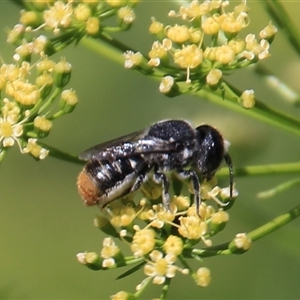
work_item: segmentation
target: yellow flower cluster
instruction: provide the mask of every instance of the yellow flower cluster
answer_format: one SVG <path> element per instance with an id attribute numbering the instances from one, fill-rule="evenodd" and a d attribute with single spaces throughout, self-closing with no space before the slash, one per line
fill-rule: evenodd
<path id="1" fill-rule="evenodd" d="M 189 25 L 165 25 L 152 18 L 152 22 L 149 28 L 150 33 L 156 38 L 148 55 L 148 66 L 162 71 L 168 75 L 162 78 L 159 89 L 162 93 L 172 96 L 179 94 L 177 83 L 185 81 L 194 85 L 196 89 L 207 85 L 216 89 L 222 82 L 222 77 L 224 73 L 245 67 L 265 58 L 269 57 L 269 47 L 277 31 L 276 27 L 271 23 L 260 32 L 258 37 L 254 34 L 249 34 L 244 38 L 239 37 L 242 30 L 249 25 L 250 21 L 248 13 L 249 9 L 244 0 L 229 11 L 229 1 L 215 0 L 202 1 L 194 0 L 188 4 L 180 7 L 178 12 L 170 11 L 169 17 L 180 18 Z M 138 62 L 133 58 L 141 53 L 127 53 L 126 60 L 127 67 L 135 68 L 142 63 L 142 58 Z M 254 105 L 254 101 L 250 102 L 242 100 L 243 107 L 249 108 Z"/>
<path id="2" fill-rule="evenodd" d="M 178 274 L 190 275 L 198 286 L 204 287 L 208 286 L 211 280 L 210 271 L 202 267 L 195 271 L 189 267 L 184 254 L 189 253 L 187 257 L 191 257 L 196 245 L 201 241 L 206 248 L 212 245 L 211 237 L 223 229 L 229 219 L 229 214 L 222 208 L 237 197 L 237 190 L 233 192 L 233 199 L 230 199 L 229 188 L 222 188 L 215 186 L 216 179 L 202 183 L 201 195 L 204 200 L 214 200 L 214 205 L 208 205 L 206 201 L 202 201 L 198 213 L 196 207 L 187 196 L 173 196 L 170 205 L 170 211 L 166 210 L 161 203 L 157 204 L 157 195 L 161 193 L 157 185 L 150 181 L 142 191 L 148 198 L 142 198 L 137 206 L 132 200 L 132 195 L 113 202 L 108 205 L 102 216 L 97 217 L 95 225 L 109 235 L 130 243 L 130 249 L 133 255 L 131 259 L 137 262 L 144 262 L 143 272 L 146 277 L 136 288 L 137 292 L 141 290 L 146 283 L 150 281 L 154 284 L 161 285 Z M 77 254 L 79 262 L 94 269 L 103 269 L 126 265 L 127 258 L 122 255 L 121 251 L 110 237 L 104 240 L 102 249 L 99 254 L 89 252 Z M 123 296 L 133 296 L 125 292 L 120 292 L 111 298 L 118 299 Z M 178 265 L 179 260 L 185 264 L 183 268 Z"/>
<path id="3" fill-rule="evenodd" d="M 73 42 L 78 41 L 85 35 L 96 37 L 100 36 L 103 31 L 112 29 L 111 24 L 105 25 L 106 19 L 115 16 L 116 20 L 116 25 L 114 31 L 119 30 L 128 30 L 135 19 L 135 14 L 133 8 L 137 4 L 138 0 L 115 1 L 103 0 L 85 1 L 87 0 L 75 1 L 71 0 L 65 1 L 46 1 L 32 0 L 28 6 L 28 10 L 22 10 L 19 23 L 13 29 L 8 32 L 8 42 L 19 46 L 16 50 L 16 54 L 23 58 L 27 57 L 32 53 L 39 53 L 43 52 L 48 55 L 50 55 Z M 48 38 L 43 35 L 37 36 L 32 36 L 29 43 L 26 38 L 30 32 L 36 32 L 42 29 L 54 32 L 55 38 Z"/>
<path id="4" fill-rule="evenodd" d="M 3 63 L 0 67 L 0 89 L 1 93 L 0 102 L 0 152 L 17 143 L 21 153 L 29 153 L 34 157 L 38 159 L 43 159 L 48 155 L 48 151 L 38 144 L 38 140 L 48 135 L 52 127 L 52 120 L 59 116 L 69 112 L 67 108 L 71 107 L 74 108 L 76 103 L 70 103 L 66 105 L 53 115 L 49 114 L 49 108 L 61 89 L 69 80 L 71 68 L 67 70 L 63 68 L 58 69 L 56 68 L 66 61 L 56 63 L 46 57 L 41 58 L 38 63 L 32 65 L 28 62 L 18 58 L 28 55 L 28 52 L 21 50 L 22 46 L 28 49 L 27 44 L 23 43 L 20 47 L 17 48 L 17 52 L 20 56 L 15 56 L 16 63 L 10 64 Z M 53 87 L 60 87 L 56 92 L 52 92 Z M 36 73 L 36 78 L 32 80 L 34 73 Z"/>

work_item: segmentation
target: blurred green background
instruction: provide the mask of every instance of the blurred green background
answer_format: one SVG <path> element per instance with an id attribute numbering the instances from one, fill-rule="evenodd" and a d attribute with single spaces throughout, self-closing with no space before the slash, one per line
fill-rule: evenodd
<path id="1" fill-rule="evenodd" d="M 75 185 L 81 166 L 50 158 L 37 162 L 27 155 L 21 155 L 16 146 L 6 156 L 0 168 L 0 296 L 5 299 L 105 299 L 120 290 L 134 291 L 135 287 L 143 278 L 142 271 L 121 280 L 114 280 L 124 269 L 95 273 L 76 262 L 76 253 L 84 251 L 100 251 L 104 235 L 92 225 L 97 208 L 87 208 L 82 204 Z M 74 88 L 79 95 L 80 101 L 74 112 L 54 122 L 54 128 L 45 142 L 66 151 L 77 153 L 95 144 L 145 127 L 158 120 L 169 118 L 189 119 L 196 125 L 207 123 L 216 126 L 231 143 L 230 153 L 236 167 L 247 165 L 292 162 L 299 161 L 299 137 L 293 135 L 191 96 L 183 96 L 172 99 L 165 97 L 158 92 L 158 83 L 134 71 L 126 70 L 121 66 L 99 56 L 80 45 L 72 46 L 58 56 L 64 55 L 74 68 L 69 86 Z M 197 287 L 189 276 L 177 275 L 173 281 L 168 299 L 300 299 L 300 224 L 298 219 L 283 228 L 256 242 L 248 253 L 240 256 L 218 257 L 206 259 L 193 267 L 206 266 L 212 271 L 212 284 L 206 289 Z M 293 175 L 277 175 L 265 177 L 236 178 L 236 186 L 240 194 L 236 204 L 230 211 L 230 220 L 225 231 L 217 236 L 214 243 L 229 241 L 236 233 L 251 231 L 299 203 L 299 187 L 267 200 L 256 199 L 257 192 L 267 189 L 293 177 Z M 136 22 L 131 30 L 118 36 L 123 42 L 147 53 L 151 49 L 152 39 L 147 31 L 151 15 L 166 23 L 166 15 L 170 9 L 179 9 L 173 1 L 142 1 L 136 9 Z M 299 92 L 300 61 L 280 32 L 271 48 L 271 57 L 262 63 Z M 270 88 L 250 68 L 236 72 L 227 79 L 241 89 L 255 88 L 256 96 L 277 108 L 299 117 L 300 110 L 285 102 L 275 90 Z M 11 27 L 18 22 L 19 8 L 9 1 L 0 1 L 0 54 L 5 63 L 10 63 L 14 48 L 6 43 L 5 27 Z M 258 33 L 270 21 L 259 1 L 249 1 L 251 23 L 247 32 Z M 295 22 L 299 24 L 300 1 L 283 1 Z M 161 286 L 152 286 L 143 297 L 149 299 L 159 295 Z M 228 185 L 228 179 L 223 178 L 221 184 Z M 168 20 L 172 24 L 177 20 Z"/>

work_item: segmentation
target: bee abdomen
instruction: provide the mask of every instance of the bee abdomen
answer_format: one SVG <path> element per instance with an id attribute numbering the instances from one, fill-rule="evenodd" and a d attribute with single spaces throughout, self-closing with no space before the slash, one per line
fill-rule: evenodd
<path id="1" fill-rule="evenodd" d="M 140 156 L 135 158 L 124 158 L 113 161 L 99 160 L 93 159 L 88 162 L 80 174 L 79 174 L 77 182 L 78 190 L 85 204 L 89 206 L 97 204 L 102 207 L 103 207 L 110 202 L 129 193 L 134 183 L 138 173 L 143 163 L 143 159 Z"/>

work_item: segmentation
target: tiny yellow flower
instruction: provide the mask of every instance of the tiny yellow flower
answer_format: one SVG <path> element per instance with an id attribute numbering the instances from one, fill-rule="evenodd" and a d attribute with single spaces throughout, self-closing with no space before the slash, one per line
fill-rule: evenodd
<path id="1" fill-rule="evenodd" d="M 78 97 L 76 93 L 73 89 L 67 89 L 63 91 L 61 95 L 61 100 L 65 102 L 68 106 L 75 106 L 78 102 Z"/>
<path id="2" fill-rule="evenodd" d="M 173 197 L 171 201 L 172 205 L 174 205 L 175 206 L 177 211 L 183 211 L 189 208 L 191 201 L 189 197 L 181 195 L 177 196 L 173 196 Z"/>
<path id="3" fill-rule="evenodd" d="M 6 86 L 6 91 L 7 95 L 14 97 L 14 99 L 22 105 L 27 106 L 31 106 L 37 103 L 37 102 L 40 98 L 40 92 L 37 86 L 23 80 L 19 79 L 16 80 L 12 82 L 8 82 Z"/>
<path id="4" fill-rule="evenodd" d="M 40 19 L 38 15 L 35 11 L 27 11 L 23 10 L 22 12 L 21 10 L 20 23 L 21 23 L 27 26 L 35 26 L 39 25 L 40 21 Z"/>
<path id="5" fill-rule="evenodd" d="M 179 11 L 181 16 L 183 17 L 181 18 L 185 20 L 187 19 L 192 20 L 196 18 L 200 18 L 202 16 L 206 14 L 210 11 L 210 3 L 207 1 L 204 2 L 199 4 L 199 1 L 195 0 L 193 0 L 190 4 L 189 6 L 185 7 L 186 6 L 181 6 Z"/>
<path id="6" fill-rule="evenodd" d="M 246 44 L 245 41 L 239 38 L 233 38 L 235 39 L 231 39 L 228 43 L 228 47 L 229 45 L 230 47 L 235 53 L 236 54 L 242 53 L 245 49 Z"/>
<path id="7" fill-rule="evenodd" d="M 222 77 L 222 71 L 218 69 L 214 69 L 210 70 L 210 71 L 206 77 L 206 81 L 208 85 L 216 85 L 220 82 L 219 81 Z"/>
<path id="8" fill-rule="evenodd" d="M 151 229 L 144 229 L 142 230 L 138 230 L 133 237 L 133 240 L 131 246 L 131 250 L 135 256 L 139 257 L 144 255 L 152 251 L 155 245 L 155 232 Z"/>
<path id="9" fill-rule="evenodd" d="M 235 246 L 239 249 L 241 249 L 245 250 L 245 251 L 250 249 L 252 241 L 251 240 L 247 235 L 246 233 L 237 233 L 233 241 Z"/>
<path id="10" fill-rule="evenodd" d="M 28 142 L 26 146 L 23 150 L 23 153 L 29 153 L 36 158 L 43 159 L 48 155 L 49 151 L 49 150 L 43 148 L 35 142 L 37 142 L 37 139 L 31 138 L 27 140 L 29 141 Z"/>
<path id="11" fill-rule="evenodd" d="M 91 17 L 87 19 L 86 24 L 86 32 L 91 35 L 94 35 L 98 33 L 100 29 L 100 22 L 98 18 L 95 17 Z"/>
<path id="12" fill-rule="evenodd" d="M 81 3 L 74 9 L 74 15 L 77 20 L 82 21 L 86 21 L 91 15 L 91 9 L 87 4 Z"/>
<path id="13" fill-rule="evenodd" d="M 147 213 L 148 219 L 152 222 L 150 223 L 152 227 L 161 228 L 163 227 L 165 223 L 169 223 L 173 221 L 175 217 L 175 213 L 174 210 L 176 210 L 172 207 L 171 206 L 172 212 L 166 210 L 164 206 L 161 204 L 157 204 L 159 205 L 153 205 L 152 208 L 154 209 L 150 209 Z"/>
<path id="14" fill-rule="evenodd" d="M 105 0 L 106 3 L 113 7 L 118 7 L 126 5 L 127 1 L 128 0 Z"/>
<path id="15" fill-rule="evenodd" d="M 32 52 L 35 54 L 40 54 L 44 52 L 47 44 L 49 42 L 47 37 L 43 35 L 41 35 L 39 36 L 33 40 L 33 47 Z"/>
<path id="16" fill-rule="evenodd" d="M 276 26 L 273 25 L 271 21 L 270 21 L 268 25 L 264 29 L 260 31 L 260 35 L 259 33 L 261 39 L 267 39 L 268 41 L 272 41 L 278 30 Z"/>
<path id="17" fill-rule="evenodd" d="M 151 18 L 152 23 L 151 24 L 149 28 L 149 31 L 151 34 L 158 35 L 162 34 L 164 31 L 164 27 L 163 23 L 157 21 L 153 18 Z"/>
<path id="18" fill-rule="evenodd" d="M 58 33 L 60 29 L 59 30 L 60 27 L 65 28 L 67 28 L 71 23 L 71 17 L 73 13 L 73 10 L 71 2 L 65 4 L 64 2 L 60 1 L 56 1 L 49 9 L 45 11 L 43 16 L 44 16 L 45 25 L 53 29 L 54 33 Z"/>
<path id="19" fill-rule="evenodd" d="M 114 258 L 120 253 L 120 249 L 119 248 L 115 243 L 111 237 L 106 237 L 108 238 L 104 238 L 103 243 L 103 247 L 101 250 L 101 256 L 104 260 L 103 259 L 102 266 L 105 267 L 109 267 L 115 264 L 115 262 Z"/>
<path id="20" fill-rule="evenodd" d="M 174 27 L 169 26 L 165 28 L 167 36 L 170 40 L 176 43 L 183 43 L 187 41 L 190 37 L 190 32 L 188 27 L 184 25 L 181 26 L 176 24 Z"/>
<path id="21" fill-rule="evenodd" d="M 192 28 L 189 28 L 190 37 L 189 38 L 189 42 L 194 43 L 192 44 L 197 44 L 202 42 L 203 36 L 203 32 L 200 30 L 196 28 L 190 27 Z"/>
<path id="22" fill-rule="evenodd" d="M 39 61 L 36 65 L 37 71 L 41 73 L 45 71 L 50 72 L 52 72 L 54 69 L 55 65 L 56 65 L 54 61 L 50 60 L 47 56 L 44 56 L 41 61 Z"/>
<path id="23" fill-rule="evenodd" d="M 211 222 L 215 224 L 219 224 L 227 222 L 229 219 L 229 214 L 221 209 L 219 211 L 212 214 L 211 217 Z"/>
<path id="24" fill-rule="evenodd" d="M 143 55 L 139 52 L 134 53 L 133 51 L 128 50 L 123 54 L 125 59 L 124 66 L 126 68 L 132 68 L 141 64 L 143 59 Z"/>
<path id="25" fill-rule="evenodd" d="M 159 87 L 159 91 L 164 94 L 166 94 L 170 92 L 175 83 L 175 81 L 173 77 L 169 75 L 170 76 L 167 76 L 163 77 L 160 83 Z"/>
<path id="26" fill-rule="evenodd" d="M 219 24 L 214 17 L 207 17 L 209 18 L 205 19 L 201 26 L 202 26 L 203 32 L 208 35 L 214 35 L 218 33 L 220 29 L 220 25 Z"/>
<path id="27" fill-rule="evenodd" d="M 121 291 L 119 292 L 118 293 L 111 296 L 110 297 L 111 300 L 134 300 L 138 298 L 134 295 L 124 291 Z"/>
<path id="28" fill-rule="evenodd" d="M 165 242 L 163 246 L 164 251 L 168 254 L 171 253 L 177 256 L 181 254 L 183 250 L 183 243 L 182 239 L 176 236 L 172 235 L 170 235 Z"/>
<path id="29" fill-rule="evenodd" d="M 135 19 L 135 14 L 133 10 L 133 9 L 128 6 L 124 6 L 126 7 L 121 7 L 118 11 L 118 16 L 123 22 L 127 24 L 131 24 Z"/>
<path id="30" fill-rule="evenodd" d="M 184 237 L 188 239 L 192 239 L 196 240 L 201 238 L 206 234 L 207 230 L 207 224 L 200 219 L 199 217 L 195 216 L 189 216 L 187 217 L 181 217 L 180 220 L 180 226 L 178 230 L 179 233 Z"/>
<path id="31" fill-rule="evenodd" d="M 25 31 L 25 26 L 22 24 L 16 24 L 13 29 L 8 31 L 7 37 L 7 41 L 9 44 L 13 44 L 18 41 L 21 40 Z"/>
<path id="32" fill-rule="evenodd" d="M 215 57 L 217 61 L 225 65 L 226 65 L 234 61 L 235 57 L 235 53 L 233 49 L 229 46 L 227 45 L 223 45 L 219 47 L 218 46 L 215 53 L 216 57 Z"/>
<path id="33" fill-rule="evenodd" d="M 112 212 L 113 216 L 110 221 L 111 224 L 116 227 L 125 227 L 131 224 L 136 217 L 137 215 L 136 211 L 133 207 L 121 205 L 117 210 L 113 209 Z"/>
<path id="34" fill-rule="evenodd" d="M 200 65 L 203 59 L 203 53 L 202 49 L 200 49 L 195 45 L 194 44 L 184 47 L 180 50 L 179 49 L 175 51 L 174 56 L 174 62 L 177 64 L 182 68 L 191 68 L 191 69 L 195 68 Z"/>
<path id="35" fill-rule="evenodd" d="M 197 285 L 201 286 L 202 287 L 206 287 L 210 284 L 211 280 L 211 273 L 209 269 L 205 267 L 202 267 L 198 269 L 196 275 L 196 281 Z"/>
<path id="36" fill-rule="evenodd" d="M 34 127 L 44 132 L 49 132 L 52 127 L 52 122 L 44 117 L 45 116 L 37 116 L 34 120 Z"/>
<path id="37" fill-rule="evenodd" d="M 177 267 L 173 265 L 176 260 L 176 256 L 173 254 L 168 254 L 164 257 L 163 258 L 163 253 L 157 250 L 153 250 L 149 255 L 152 261 L 149 261 L 144 267 L 144 273 L 149 277 L 153 277 L 153 283 L 156 284 L 162 284 L 165 282 L 166 278 L 173 278 L 175 275 L 177 268 Z"/>
<path id="38" fill-rule="evenodd" d="M 248 90 L 246 90 L 242 93 L 241 98 L 243 107 L 248 108 L 252 108 L 255 104 L 255 99 L 254 90 L 252 89 Z"/>
<path id="39" fill-rule="evenodd" d="M 4 118 L 0 118 L 0 143 L 2 143 L 3 147 L 10 147 L 14 145 L 15 141 L 17 141 L 19 137 L 23 134 L 23 127 L 21 124 L 17 124 L 11 123 L 8 119 Z"/>

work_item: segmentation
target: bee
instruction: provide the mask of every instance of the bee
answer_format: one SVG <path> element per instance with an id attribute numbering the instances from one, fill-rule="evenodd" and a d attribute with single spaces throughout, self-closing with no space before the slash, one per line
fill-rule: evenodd
<path id="1" fill-rule="evenodd" d="M 165 208 L 169 211 L 169 184 L 168 174 L 173 171 L 180 180 L 191 180 L 194 195 L 194 201 L 198 212 L 201 203 L 199 174 L 204 179 L 209 180 L 213 177 L 224 159 L 229 169 L 230 185 L 230 198 L 232 198 L 233 188 L 233 168 L 231 158 L 227 152 L 229 143 L 225 141 L 217 129 L 209 125 L 201 125 L 195 128 L 186 120 L 165 120 L 155 123 L 146 129 L 129 134 L 95 146 L 83 152 L 78 158 L 87 162 L 78 177 L 77 183 L 78 191 L 86 205 L 98 205 L 101 209 L 113 201 L 138 190 L 151 176 L 155 182 L 162 185 L 162 201 Z"/>

